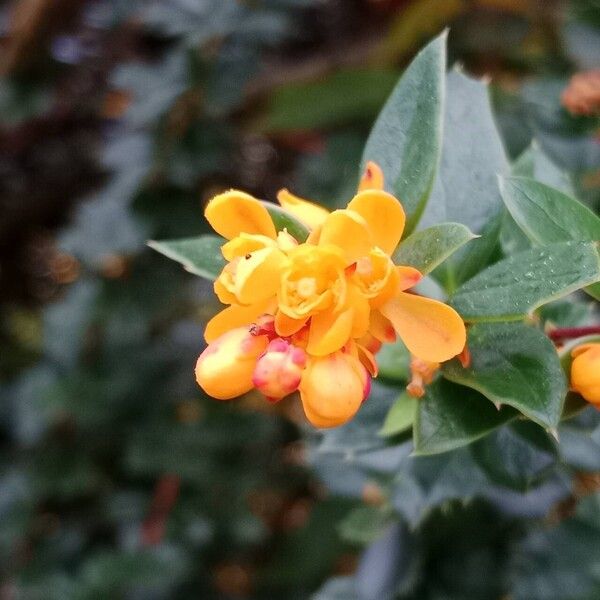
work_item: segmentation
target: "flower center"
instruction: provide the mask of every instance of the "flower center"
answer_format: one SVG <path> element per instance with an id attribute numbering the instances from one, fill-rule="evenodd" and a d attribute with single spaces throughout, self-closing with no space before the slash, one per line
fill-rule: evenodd
<path id="1" fill-rule="evenodd" d="M 303 299 L 307 299 L 315 295 L 317 288 L 317 283 L 315 277 L 302 277 L 297 281 L 296 286 L 296 291 L 298 295 Z"/>

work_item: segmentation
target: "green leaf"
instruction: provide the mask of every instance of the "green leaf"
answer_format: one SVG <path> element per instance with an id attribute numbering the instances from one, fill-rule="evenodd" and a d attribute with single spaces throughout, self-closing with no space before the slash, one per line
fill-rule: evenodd
<path id="1" fill-rule="evenodd" d="M 196 275 L 212 280 L 217 278 L 226 263 L 221 253 L 221 246 L 225 243 L 224 239 L 214 235 L 205 235 L 197 237 L 175 240 L 149 241 L 147 245 L 162 254 L 182 264 L 187 271 Z"/>
<path id="2" fill-rule="evenodd" d="M 508 164 L 501 139 L 496 127 L 490 103 L 487 84 L 471 79 L 456 70 L 448 74 L 446 83 L 447 93 L 444 126 L 444 139 L 440 165 L 429 201 L 419 224 L 419 229 L 443 222 L 460 222 L 476 234 L 481 234 L 482 238 L 469 244 L 454 255 L 436 273 L 442 281 L 450 283 L 448 290 L 453 290 L 484 267 L 496 244 L 499 229 L 490 225 L 502 211 L 503 205 L 496 183 L 497 173 L 508 173 Z"/>
<path id="3" fill-rule="evenodd" d="M 590 242 L 561 242 L 543 247 L 526 250 L 494 264 L 484 270 L 461 286 L 452 298 L 450 302 L 467 322 L 518 320 L 544 304 L 573 292 L 588 285 L 600 281 L 600 259 L 597 244 Z"/>
<path id="4" fill-rule="evenodd" d="M 377 361 L 379 369 L 379 376 L 383 379 L 387 379 L 394 381 L 406 382 L 409 378 L 409 373 L 410 355 L 407 348 L 400 339 L 396 342 L 383 344 L 382 348 L 377 354 Z"/>
<path id="5" fill-rule="evenodd" d="M 427 274 L 444 261 L 463 245 L 477 237 L 466 227 L 459 223 L 442 223 L 428 228 L 424 230 L 413 233 L 402 242 L 394 254 L 393 259 L 396 264 L 411 266 L 417 269 L 423 274 Z"/>
<path id="6" fill-rule="evenodd" d="M 582 203 L 560 191 L 535 180 L 522 177 L 500 178 L 500 189 L 505 205 L 517 223 L 529 238 L 536 244 L 545 245 L 560 241 L 576 240 L 581 241 L 600 241 L 600 218 Z"/>
<path id="7" fill-rule="evenodd" d="M 264 205 L 269 213 L 277 231 L 283 231 L 285 228 L 290 235 L 300 242 L 304 242 L 309 234 L 309 229 L 299 220 L 290 213 L 282 208 L 280 206 L 270 202 L 263 202 Z"/>
<path id="8" fill-rule="evenodd" d="M 450 380 L 477 390 L 497 405 L 509 405 L 517 409 L 534 421 L 547 428 L 555 428 L 559 423 L 567 390 L 566 380 L 554 344 L 539 330 L 521 323 L 480 323 L 469 328 L 467 344 L 471 355 L 471 363 L 466 369 L 455 359 L 443 365 L 443 374 Z"/>
<path id="9" fill-rule="evenodd" d="M 457 385 L 447 380 L 441 378 L 427 387 L 426 394 L 419 402 L 413 429 L 413 436 L 416 455 L 430 455 L 449 451 L 469 444 L 483 437 L 498 427 L 516 417 L 516 412 L 508 406 L 498 410 L 482 395 L 471 389 Z"/>
<path id="10" fill-rule="evenodd" d="M 367 161 L 374 161 L 383 169 L 387 188 L 401 199 L 407 214 L 406 235 L 410 233 L 420 218 L 429 197 L 435 177 L 441 151 L 445 89 L 446 47 L 446 31 L 427 45 L 416 57 L 405 71 L 378 117 L 365 146 L 362 163 L 363 170 Z"/>
<path id="11" fill-rule="evenodd" d="M 385 508 L 373 506 L 361 506 L 352 511 L 339 523 L 338 528 L 341 537 L 348 542 L 356 544 L 368 544 L 373 542 L 384 534 L 394 519 L 389 508 Z"/>
<path id="12" fill-rule="evenodd" d="M 557 461 L 557 451 L 555 445 L 545 432 L 532 422 L 517 421 L 494 432 L 471 447 L 472 456 L 492 481 L 504 486 L 525 492 L 533 486 L 542 482 L 545 476 L 549 474 Z"/>
<path id="13" fill-rule="evenodd" d="M 388 413 L 381 429 L 378 434 L 383 437 L 390 437 L 408 430 L 413 424 L 417 408 L 417 401 L 405 391 L 403 391 L 390 409 Z"/>
<path id="14" fill-rule="evenodd" d="M 278 132 L 315 129 L 334 126 L 345 122 L 358 120 L 364 122 L 374 119 L 392 90 L 398 78 L 397 70 L 367 69 L 347 69 L 333 73 L 323 80 L 306 83 L 299 83 L 279 88 L 272 96 L 266 114 L 257 125 L 259 129 L 269 132 Z"/>
<path id="15" fill-rule="evenodd" d="M 500 180 L 500 188 L 505 205 L 515 221 L 531 241 L 538 245 L 546 245 L 559 241 L 575 240 L 580 241 L 600 241 L 600 218 L 582 203 L 558 190 L 532 179 L 512 177 Z M 600 300 L 600 285 L 596 285 L 588 292 L 594 297 Z"/>

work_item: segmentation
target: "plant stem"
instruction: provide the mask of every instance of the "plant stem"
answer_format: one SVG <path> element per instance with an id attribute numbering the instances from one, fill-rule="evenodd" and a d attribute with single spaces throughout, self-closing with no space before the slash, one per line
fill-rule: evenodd
<path id="1" fill-rule="evenodd" d="M 548 335 L 552 341 L 559 341 L 576 338 L 588 335 L 599 334 L 600 336 L 600 324 L 595 326 L 578 327 L 568 328 L 558 328 L 549 332 Z"/>

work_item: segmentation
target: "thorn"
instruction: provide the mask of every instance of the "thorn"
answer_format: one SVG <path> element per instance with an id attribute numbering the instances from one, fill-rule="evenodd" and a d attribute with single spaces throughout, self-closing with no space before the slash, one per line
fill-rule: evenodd
<path id="1" fill-rule="evenodd" d="M 560 442 L 559 438 L 559 434 L 557 429 L 555 428 L 551 428 L 546 431 L 557 441 L 555 442 Z"/>
<path id="2" fill-rule="evenodd" d="M 494 405 L 499 412 L 502 408 L 502 403 L 498 402 L 493 402 Z"/>

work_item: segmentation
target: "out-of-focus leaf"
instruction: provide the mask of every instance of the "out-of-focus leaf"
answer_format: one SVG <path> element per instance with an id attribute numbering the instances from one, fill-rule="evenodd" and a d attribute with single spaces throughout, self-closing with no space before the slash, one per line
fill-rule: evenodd
<path id="1" fill-rule="evenodd" d="M 336 72 L 323 81 L 288 85 L 277 90 L 272 97 L 266 114 L 257 125 L 259 129 L 269 132 L 281 132 L 299 130 L 308 130 L 331 127 L 339 124 L 358 120 L 367 122 L 375 118 L 398 79 L 398 72 L 391 70 L 361 70 L 344 70 Z"/>
<path id="2" fill-rule="evenodd" d="M 389 527 L 393 520 L 392 516 L 389 509 L 375 506 L 362 506 L 353 510 L 339 523 L 338 528 L 341 537 L 347 541 L 356 544 L 369 544 L 382 536 Z"/>
<path id="3" fill-rule="evenodd" d="M 457 223 L 442 223 L 413 233 L 403 240 L 393 255 L 393 259 L 396 264 L 411 266 L 417 269 L 423 274 L 429 273 L 465 244 L 476 237 L 464 225 Z"/>
<path id="4" fill-rule="evenodd" d="M 467 445 L 484 436 L 505 423 L 515 418 L 515 411 L 507 407 L 498 410 L 481 394 L 443 379 L 440 379 L 427 387 L 425 396 L 419 401 L 413 431 L 415 455 L 430 455 L 449 451 Z"/>
<path id="5" fill-rule="evenodd" d="M 384 437 L 390 437 L 407 430 L 413 425 L 418 406 L 418 402 L 404 391 L 400 395 L 389 411 L 379 434 Z"/>
<path id="6" fill-rule="evenodd" d="M 430 194 L 437 170 L 442 141 L 445 86 L 446 42 L 447 34 L 443 33 L 421 51 L 403 74 L 376 121 L 365 147 L 362 162 L 363 170 L 367 161 L 375 161 L 382 169 L 385 177 L 386 187 L 401 199 L 407 214 L 406 236 L 411 233 L 422 214 Z"/>
<path id="7" fill-rule="evenodd" d="M 472 455 L 480 466 L 484 469 L 492 481 L 511 488 L 524 491 L 541 482 L 545 475 L 550 473 L 557 460 L 557 452 L 555 446 L 540 428 L 532 423 L 517 421 L 494 432 L 490 435 L 474 444 L 471 448 Z"/>
<path id="8" fill-rule="evenodd" d="M 465 368 L 455 359 L 443 365 L 444 376 L 455 382 L 472 388 L 483 394 L 498 406 L 507 404 L 517 409 L 544 427 L 555 428 L 561 417 L 567 386 L 564 373 L 554 346 L 550 340 L 538 329 L 519 323 L 480 323 L 469 328 L 467 344 L 471 355 L 471 364 Z"/>
<path id="9" fill-rule="evenodd" d="M 492 265 L 461 286 L 451 299 L 451 303 L 466 321 L 499 321 L 520 319 L 542 305 L 567 295 L 586 286 L 600 281 L 600 258 L 596 244 L 592 242 L 561 242 L 538 248 L 533 248 L 519 253 Z"/>
<path id="10" fill-rule="evenodd" d="M 225 260 L 221 253 L 221 247 L 225 241 L 216 235 L 205 235 L 197 237 L 179 240 L 161 241 L 151 241 L 147 244 L 155 250 L 168 257 L 182 264 L 187 271 L 205 278 L 213 280 L 217 278 L 225 265 Z"/>
<path id="11" fill-rule="evenodd" d="M 407 348 L 400 339 L 396 342 L 383 344 L 382 348 L 377 354 L 377 361 L 379 369 L 379 376 L 384 379 L 396 382 L 407 382 L 410 376 L 409 371 L 410 355 Z"/>

